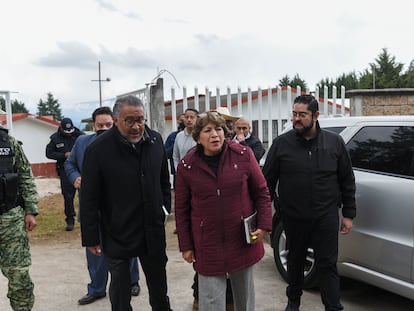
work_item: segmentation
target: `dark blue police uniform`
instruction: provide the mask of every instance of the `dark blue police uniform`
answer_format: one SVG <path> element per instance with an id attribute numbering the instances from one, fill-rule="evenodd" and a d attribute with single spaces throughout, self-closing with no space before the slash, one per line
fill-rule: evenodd
<path id="1" fill-rule="evenodd" d="M 46 147 L 46 157 L 50 159 L 56 160 L 56 169 L 60 179 L 62 194 L 64 198 L 64 208 L 66 217 L 65 220 L 67 224 L 66 230 L 71 231 L 74 225 L 75 212 L 73 203 L 76 190 L 73 185 L 69 180 L 64 169 L 64 163 L 67 157 L 65 155 L 66 153 L 71 151 L 77 137 L 85 133 L 73 126 L 72 120 L 68 118 L 63 118 L 61 124 L 56 133 L 55 133 L 50 136 L 50 140 Z"/>

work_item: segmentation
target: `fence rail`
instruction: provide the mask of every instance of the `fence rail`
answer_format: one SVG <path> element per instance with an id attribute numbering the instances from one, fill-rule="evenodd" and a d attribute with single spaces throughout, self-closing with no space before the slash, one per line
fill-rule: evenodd
<path id="1" fill-rule="evenodd" d="M 265 89 L 258 87 L 257 90 L 253 90 L 249 87 L 244 93 L 239 86 L 236 92 L 227 87 L 225 94 L 221 94 L 220 88 L 215 88 L 215 95 L 213 95 L 211 90 L 206 86 L 202 94 L 196 86 L 192 95 L 188 95 L 187 88 L 183 86 L 181 99 L 176 99 L 176 91 L 173 86 L 171 89 L 171 100 L 165 103 L 166 130 L 171 131 L 177 128 L 177 116 L 184 112 L 188 108 L 192 108 L 201 112 L 220 107 L 227 107 L 231 115 L 238 116 L 242 116 L 250 120 L 254 134 L 264 143 L 266 147 L 270 147 L 272 140 L 282 131 L 284 126 L 291 118 L 291 110 L 294 98 L 299 95 L 306 94 L 310 94 L 309 90 L 302 92 L 300 85 L 295 88 L 288 86 L 284 87 L 278 86 L 273 88 L 269 87 Z M 317 87 L 311 94 L 315 96 L 319 102 L 319 109 L 321 113 L 321 117 L 327 117 L 341 115 L 349 115 L 349 108 L 346 104 L 345 91 L 345 87 L 341 87 L 341 95 L 339 100 L 336 95 L 337 91 L 335 85 L 332 90 L 333 98 L 331 99 L 327 98 L 328 91 L 328 87 L 324 86 L 324 98 L 319 97 L 320 90 Z M 169 133 L 162 133 L 166 135 Z"/>

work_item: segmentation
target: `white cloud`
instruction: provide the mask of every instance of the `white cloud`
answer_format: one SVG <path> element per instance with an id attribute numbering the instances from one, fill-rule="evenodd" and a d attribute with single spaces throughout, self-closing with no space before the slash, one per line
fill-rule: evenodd
<path id="1" fill-rule="evenodd" d="M 111 99 L 119 94 L 145 87 L 163 68 L 174 74 L 180 86 L 216 89 L 217 85 L 224 90 L 226 86 L 248 88 L 275 86 L 284 75 L 292 77 L 296 74 L 306 80 L 311 89 L 321 78 L 335 78 L 343 73 L 363 71 L 372 63 L 384 47 L 400 62 L 407 64 L 413 59 L 414 41 L 410 40 L 414 22 L 404 0 L 393 0 L 392 7 L 401 8 L 396 15 L 390 11 L 390 7 L 376 3 L 350 0 L 345 3 L 325 0 L 287 2 L 230 0 L 224 1 L 213 0 L 203 3 L 186 0 L 165 1 L 107 0 L 76 0 L 66 1 L 40 0 L 35 1 L 15 0 L 1 2 L 0 37 L 2 41 L 0 52 L 0 90 L 19 91 L 11 95 L 24 102 L 33 114 L 40 98 L 45 98 L 47 92 L 52 92 L 64 107 L 85 107 L 87 103 L 99 100 L 98 84 L 90 80 L 98 79 L 98 61 L 101 61 L 101 78 L 111 77 L 111 82 L 102 82 L 102 97 Z M 175 80 L 168 73 L 163 78 L 167 93 L 171 86 L 177 87 Z"/>

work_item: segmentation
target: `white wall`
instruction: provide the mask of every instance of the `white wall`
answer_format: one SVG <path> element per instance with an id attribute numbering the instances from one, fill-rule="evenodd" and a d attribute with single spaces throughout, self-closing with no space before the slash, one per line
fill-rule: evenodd
<path id="1" fill-rule="evenodd" d="M 31 164 L 35 163 L 54 162 L 54 160 L 46 159 L 45 150 L 46 146 L 49 141 L 49 137 L 57 130 L 56 126 L 38 120 L 34 118 L 29 117 L 29 118 L 24 119 L 13 122 L 13 136 L 17 139 L 23 142 L 23 149 L 28 159 Z"/>

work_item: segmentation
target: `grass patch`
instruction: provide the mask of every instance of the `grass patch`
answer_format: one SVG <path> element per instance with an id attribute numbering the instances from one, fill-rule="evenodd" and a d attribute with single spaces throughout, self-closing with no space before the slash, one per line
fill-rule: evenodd
<path id="1" fill-rule="evenodd" d="M 80 232 L 79 225 L 75 219 L 75 227 L 72 232 L 68 232 L 65 230 L 66 226 L 64 210 L 64 203 L 62 193 L 51 195 L 41 198 L 38 204 L 39 211 L 39 215 L 36 217 L 37 225 L 35 229 L 28 234 L 31 239 L 54 239 L 63 236 L 67 238 L 68 235 L 72 233 L 78 233 L 72 236 L 79 236 Z M 78 199 L 76 195 L 75 200 L 75 209 L 77 212 L 77 203 Z"/>

